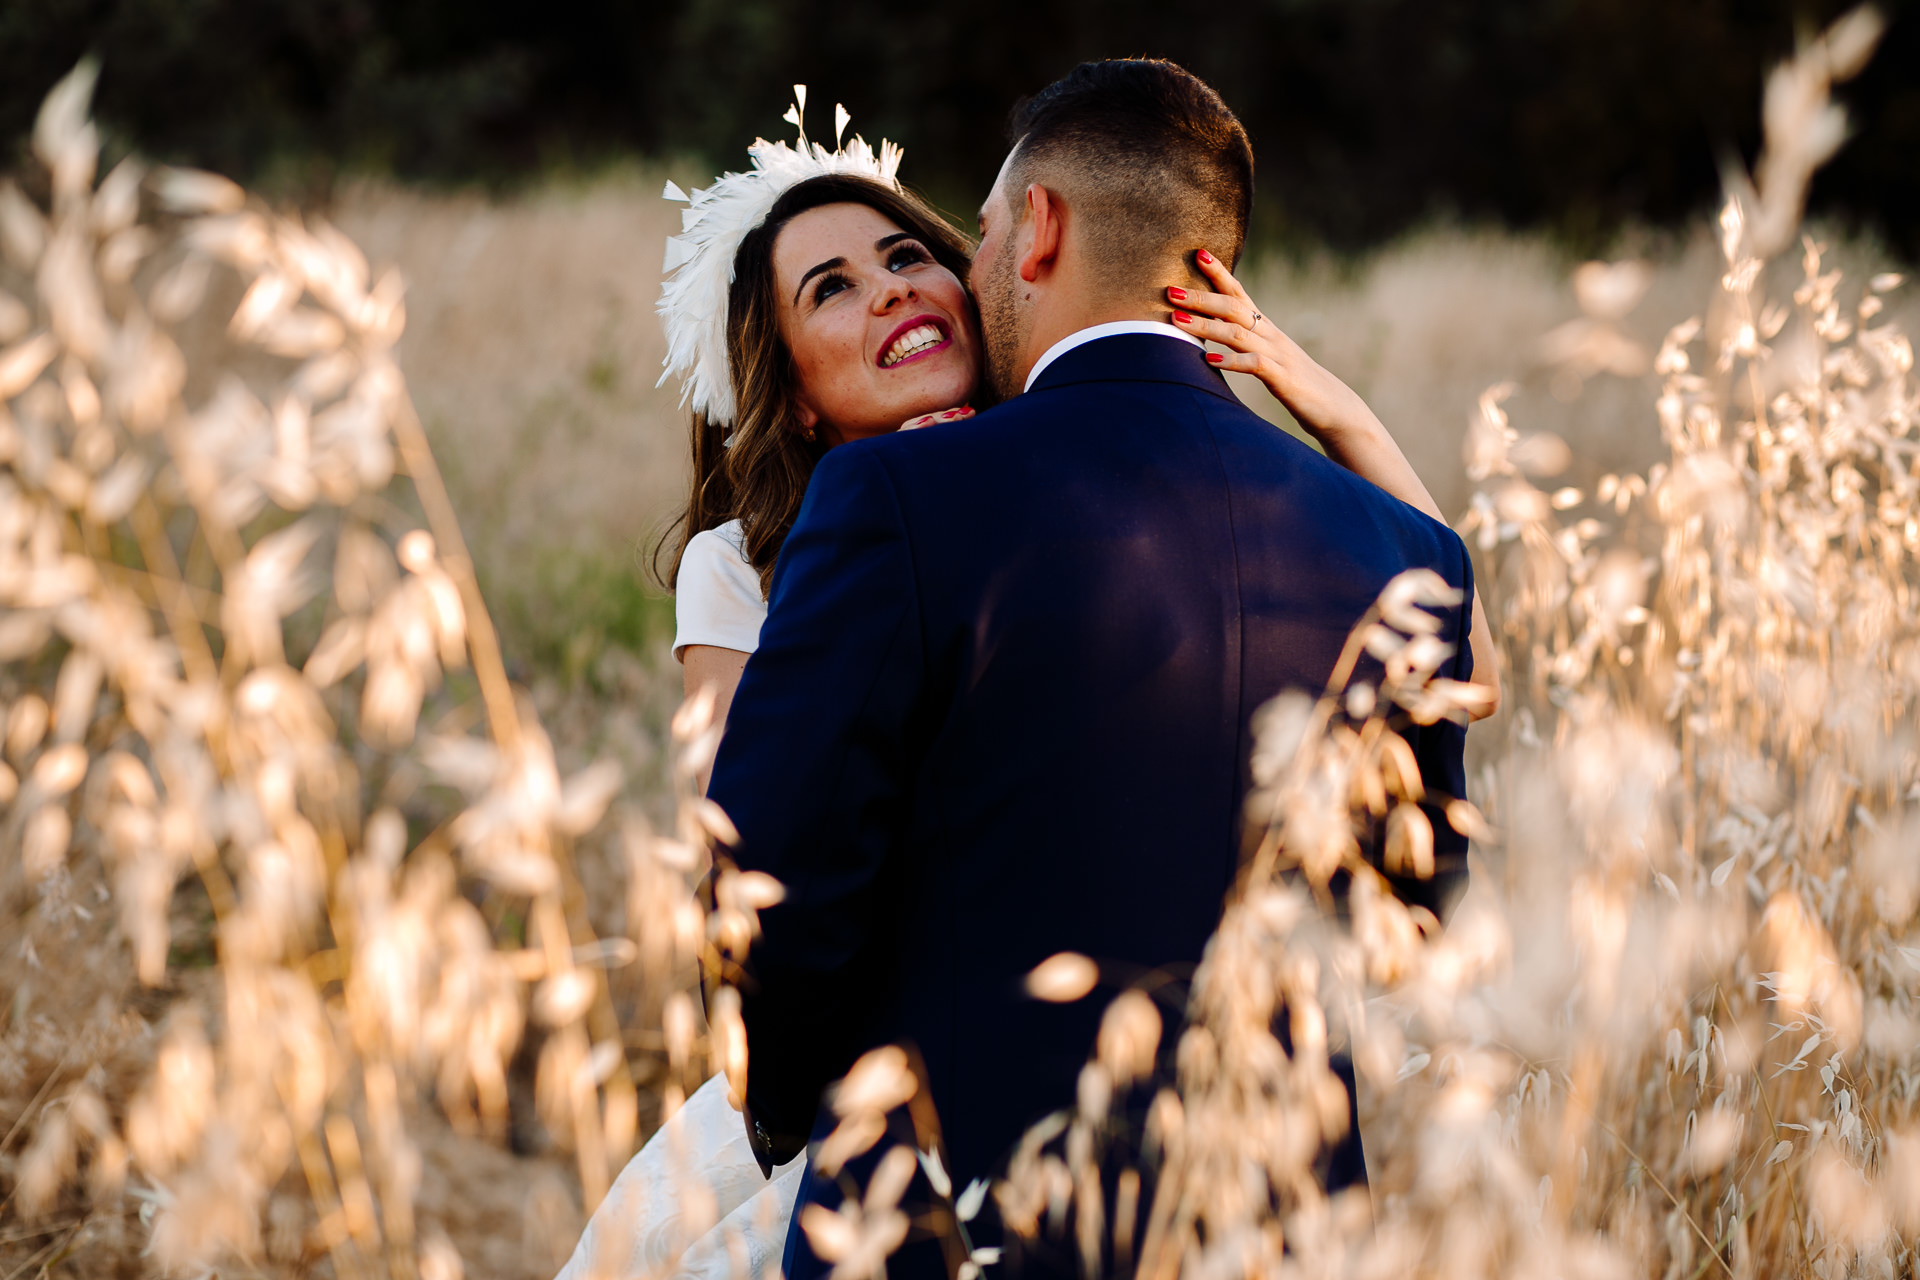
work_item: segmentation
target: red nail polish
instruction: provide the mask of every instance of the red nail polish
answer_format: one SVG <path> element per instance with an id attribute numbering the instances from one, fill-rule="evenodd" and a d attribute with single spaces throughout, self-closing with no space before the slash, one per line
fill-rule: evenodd
<path id="1" fill-rule="evenodd" d="M 1204 249 L 1198 251 L 1198 258 L 1199 262 L 1205 265 L 1213 265 L 1215 260 L 1211 254 Z"/>
<path id="2" fill-rule="evenodd" d="M 1182 288 L 1175 286 L 1171 286 L 1166 290 L 1171 300 L 1182 302 L 1186 301 L 1188 296 L 1187 291 Z"/>
<path id="3" fill-rule="evenodd" d="M 1223 363 L 1226 357 L 1222 354 L 1210 352 L 1206 354 L 1207 361 L 1211 364 L 1218 365 Z"/>
<path id="4" fill-rule="evenodd" d="M 1173 320 L 1178 323 L 1185 324 L 1189 324 L 1193 323 L 1193 317 L 1185 312 L 1176 310 L 1172 314 Z"/>

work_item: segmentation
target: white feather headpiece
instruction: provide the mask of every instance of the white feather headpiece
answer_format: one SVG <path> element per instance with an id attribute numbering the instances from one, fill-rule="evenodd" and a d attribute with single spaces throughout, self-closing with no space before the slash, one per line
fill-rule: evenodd
<path id="1" fill-rule="evenodd" d="M 728 172 L 708 187 L 687 193 L 668 181 L 663 197 L 689 205 L 682 213 L 683 233 L 668 238 L 663 269 L 666 275 L 657 309 L 666 332 L 668 348 L 659 385 L 676 376 L 683 378 L 681 403 L 716 425 L 732 425 L 737 413 L 728 363 L 726 339 L 727 311 L 736 253 L 745 235 L 763 223 L 779 196 L 802 180 L 829 174 L 852 174 L 870 178 L 896 190 L 901 149 L 883 139 L 877 152 L 858 135 L 843 146 L 839 143 L 850 116 L 836 103 L 836 151 L 807 140 L 802 123 L 806 86 L 795 85 L 795 102 L 783 117 L 800 131 L 798 146 L 757 138 L 748 151 L 754 167 L 745 173 Z"/>

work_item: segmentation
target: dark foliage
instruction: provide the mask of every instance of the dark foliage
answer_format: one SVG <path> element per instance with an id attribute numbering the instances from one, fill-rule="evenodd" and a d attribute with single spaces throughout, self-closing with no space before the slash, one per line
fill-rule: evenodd
<path id="1" fill-rule="evenodd" d="M 861 131 L 904 143 L 913 180 L 968 217 L 1001 158 L 1000 124 L 1014 101 L 1086 57 L 1149 54 L 1177 58 L 1215 85 L 1249 125 L 1260 160 L 1259 229 L 1343 247 L 1363 247 L 1437 212 L 1551 229 L 1579 245 L 1600 246 L 1625 222 L 1672 223 L 1712 203 L 1723 157 L 1753 152 L 1763 71 L 1846 5 L 1839 0 L 1255 0 L 1206 10 L 1150 0 L 979 0 L 967 5 L 904 6 L 878 0 L 16 0 L 0 5 L 0 134 L 21 138 L 45 89 L 87 51 L 104 60 L 99 112 L 124 145 L 318 196 L 339 171 L 368 169 L 417 179 L 498 183 L 631 153 L 684 156 L 689 179 L 714 162 L 735 163 L 754 132 L 779 134 L 790 82 L 812 85 L 816 129 L 830 127 L 833 101 L 845 101 Z M 1858 136 L 1815 185 L 1815 208 L 1880 229 L 1911 257 L 1920 243 L 1920 0 L 1884 0 L 1893 27 L 1872 68 L 1846 91 Z"/>

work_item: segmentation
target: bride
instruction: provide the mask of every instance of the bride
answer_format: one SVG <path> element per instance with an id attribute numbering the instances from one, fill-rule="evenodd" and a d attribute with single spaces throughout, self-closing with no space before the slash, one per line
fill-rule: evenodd
<path id="1" fill-rule="evenodd" d="M 748 151 L 754 167 L 686 196 L 669 183 L 667 197 L 688 202 L 681 235 L 669 238 L 660 311 L 669 340 L 665 376 L 681 378 L 691 417 L 691 482 L 687 508 L 657 552 L 676 596 L 676 654 L 689 697 L 711 688 L 723 719 L 758 637 L 779 552 L 800 508 L 813 467 L 827 450 L 852 440 L 908 428 L 961 430 L 985 391 L 979 314 L 967 286 L 971 245 L 948 222 L 896 180 L 900 150 L 883 141 L 877 153 L 858 137 L 831 152 L 801 133 L 798 147 L 758 140 Z M 560 1278 L 777 1275 L 805 1157 L 763 1176 L 720 1074 L 701 1087 L 630 1162 L 589 1224 Z M 1333 460 L 1438 520 L 1442 515 L 1385 428 L 1359 397 L 1262 317 L 1226 265 L 1201 251 L 1195 268 L 1213 289 L 1168 289 L 1169 324 L 1230 349 L 1207 357 L 1216 367 L 1257 376 Z M 1497 680 L 1484 613 L 1476 598 L 1471 637 L 1477 681 Z M 800 125 L 804 88 L 788 120 Z"/>

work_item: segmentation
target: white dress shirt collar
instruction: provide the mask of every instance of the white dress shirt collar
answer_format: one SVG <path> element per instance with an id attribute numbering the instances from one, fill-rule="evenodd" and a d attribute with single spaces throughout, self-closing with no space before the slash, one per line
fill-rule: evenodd
<path id="1" fill-rule="evenodd" d="M 1044 353 L 1029 372 L 1022 391 L 1030 390 L 1043 371 L 1058 358 L 1081 345 L 1106 337 L 1127 334 L 1143 334 L 1169 337 L 1204 350 L 1204 344 L 1191 335 L 1165 322 L 1128 320 L 1097 324 L 1071 334 L 1057 342 Z"/>

